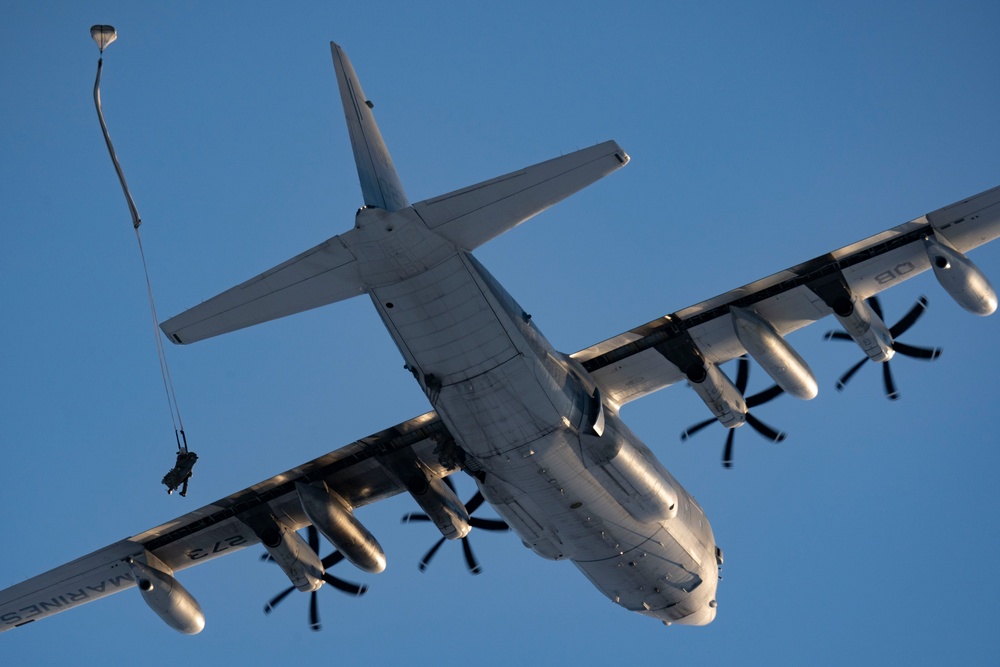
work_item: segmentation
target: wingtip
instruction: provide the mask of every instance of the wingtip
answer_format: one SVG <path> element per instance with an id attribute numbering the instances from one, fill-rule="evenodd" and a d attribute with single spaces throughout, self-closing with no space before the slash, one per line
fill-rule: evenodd
<path id="1" fill-rule="evenodd" d="M 165 337 L 172 343 L 176 345 L 184 345 L 188 342 L 183 340 L 178 333 L 178 332 L 171 327 L 168 320 L 159 324 L 159 328 Z"/>

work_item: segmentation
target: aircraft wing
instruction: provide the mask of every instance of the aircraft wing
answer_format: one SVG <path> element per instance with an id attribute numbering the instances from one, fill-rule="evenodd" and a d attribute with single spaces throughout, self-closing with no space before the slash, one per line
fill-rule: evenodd
<path id="1" fill-rule="evenodd" d="M 619 406 L 687 378 L 667 356 L 677 357 L 677 350 L 694 344 L 706 360 L 719 364 L 743 355 L 746 351 L 735 333 L 730 307 L 752 309 L 783 336 L 833 313 L 826 300 L 838 282 L 848 287 L 851 294 L 863 300 L 932 268 L 924 239 L 929 237 L 963 253 L 1000 236 L 1000 187 L 996 187 L 832 252 L 650 322 L 578 352 L 572 356 L 595 376 L 603 394 Z"/>
<path id="2" fill-rule="evenodd" d="M 0 592 L 0 633 L 137 585 L 126 559 L 131 558 L 170 574 L 256 544 L 260 541 L 251 527 L 261 515 L 271 517 L 293 531 L 309 523 L 299 501 L 295 482 L 309 483 L 323 481 L 354 507 L 363 506 L 405 491 L 407 479 L 419 474 L 425 479 L 447 476 L 457 468 L 447 462 L 449 435 L 433 411 L 360 440 L 154 528 L 115 543 Z"/>

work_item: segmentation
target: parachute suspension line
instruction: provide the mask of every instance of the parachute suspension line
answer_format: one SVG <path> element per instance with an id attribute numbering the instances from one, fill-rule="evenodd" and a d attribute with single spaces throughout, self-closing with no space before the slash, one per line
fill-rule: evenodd
<path id="1" fill-rule="evenodd" d="M 158 321 L 149 273 L 139 230 L 142 223 L 139 213 L 128 187 L 109 134 L 103 112 L 100 94 L 100 85 L 103 67 L 103 57 L 99 57 L 97 72 L 94 88 L 94 100 L 104 139 L 126 200 L 137 240 L 145 278 L 157 355 L 178 451 L 176 464 L 163 479 L 163 483 L 167 486 L 168 494 L 179 488 L 182 496 L 186 495 L 188 484 L 197 455 L 193 452 L 189 452 L 182 419 L 171 377 L 162 338 L 159 332 Z M 91 35 L 100 48 L 101 53 L 118 36 L 112 26 L 96 25 L 91 28 Z"/>
<path id="2" fill-rule="evenodd" d="M 165 349 L 162 338 L 159 333 L 158 320 L 152 288 L 140 235 L 137 227 L 136 234 L 144 271 L 152 321 L 154 339 L 169 410 L 174 428 L 179 453 L 188 453 L 183 423 L 166 356 Z"/>

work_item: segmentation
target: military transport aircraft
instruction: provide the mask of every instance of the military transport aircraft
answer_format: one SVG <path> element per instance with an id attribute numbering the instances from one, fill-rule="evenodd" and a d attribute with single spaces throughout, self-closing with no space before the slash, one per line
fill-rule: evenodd
<path id="1" fill-rule="evenodd" d="M 385 569 L 384 550 L 354 515 L 354 509 L 405 491 L 425 512 L 411 518 L 433 522 L 444 539 L 464 539 L 472 526 L 504 527 L 469 515 L 487 501 L 528 548 L 544 558 L 571 561 L 601 593 L 624 608 L 672 624 L 704 625 L 714 620 L 721 553 L 703 509 L 618 417 L 622 405 L 685 380 L 729 433 L 745 424 L 769 433 L 748 411 L 780 391 L 808 400 L 818 392 L 812 371 L 783 337 L 831 314 L 871 361 L 885 364 L 895 353 L 927 356 L 932 353 L 893 340 L 923 312 L 919 306 L 890 328 L 883 321 L 874 295 L 929 269 L 962 308 L 983 316 L 997 309 L 994 289 L 964 253 L 1000 235 L 1000 187 L 979 194 L 750 284 L 660 318 L 570 355 L 555 351 L 516 302 L 472 255 L 473 249 L 628 163 L 628 154 L 614 142 L 603 143 L 437 197 L 410 205 L 350 61 L 338 45 L 330 45 L 364 200 L 352 228 L 160 325 L 174 343 L 186 344 L 362 294 L 368 295 L 434 410 L 343 447 L 192 512 L 0 592 L 0 631 L 13 629 L 133 586 L 168 625 L 184 633 L 199 633 L 206 621 L 199 605 L 174 576 L 178 571 L 260 543 L 289 578 L 291 590 L 314 592 L 325 584 L 351 589 L 325 570 L 343 558 L 369 573 Z M 778 388 L 745 398 L 748 357 L 764 368 Z M 459 470 L 473 477 L 480 491 L 466 504 L 457 497 L 446 477 Z M 719 364 L 740 358 L 737 381 L 726 376 Z M 318 556 L 320 533 L 337 549 L 326 559 Z M 723 460 L 731 459 L 731 436 Z"/>

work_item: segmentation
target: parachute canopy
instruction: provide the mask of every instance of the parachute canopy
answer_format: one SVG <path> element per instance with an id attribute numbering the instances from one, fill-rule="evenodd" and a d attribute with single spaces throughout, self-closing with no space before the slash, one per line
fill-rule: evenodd
<path id="1" fill-rule="evenodd" d="M 105 48 L 117 38 L 117 33 L 113 26 L 107 25 L 95 25 L 91 27 L 91 36 L 98 45 L 102 54 Z"/>

